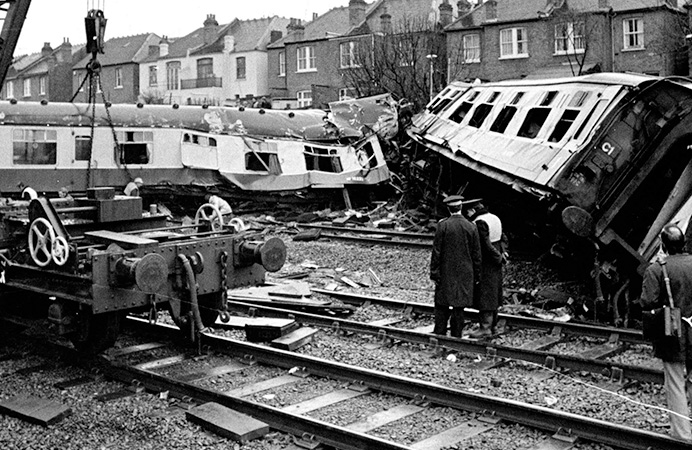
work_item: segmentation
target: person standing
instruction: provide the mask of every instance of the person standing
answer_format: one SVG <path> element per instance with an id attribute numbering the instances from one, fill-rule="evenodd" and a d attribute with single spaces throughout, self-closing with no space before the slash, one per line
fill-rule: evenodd
<path id="1" fill-rule="evenodd" d="M 128 196 L 132 196 L 136 197 L 140 196 L 140 188 L 144 183 L 142 178 L 138 177 L 132 181 L 128 183 L 124 189 L 124 194 Z"/>
<path id="2" fill-rule="evenodd" d="M 232 215 L 232 209 L 229 203 L 225 200 L 219 196 L 210 194 L 205 194 L 205 202 L 214 206 L 218 209 L 221 214 L 225 218 Z"/>
<path id="3" fill-rule="evenodd" d="M 435 322 L 433 334 L 446 335 L 449 321 L 451 336 L 460 338 L 464 327 L 464 307 L 471 306 L 473 302 L 474 290 L 480 282 L 481 268 L 481 249 L 477 228 L 462 215 L 462 205 L 463 197 L 456 195 L 447 197 L 444 201 L 451 213 L 450 217 L 442 220 L 438 223 L 434 239 L 430 269 L 430 277 L 435 283 L 435 304 L 434 308 Z"/>
<path id="4" fill-rule="evenodd" d="M 481 244 L 482 262 L 481 277 L 483 281 L 476 292 L 474 298 L 474 307 L 479 310 L 479 328 L 468 335 L 472 338 L 484 338 L 495 334 L 495 326 L 497 322 L 498 309 L 502 303 L 502 286 L 503 278 L 502 267 L 506 257 L 506 242 L 503 234 L 501 221 L 497 216 L 489 212 L 480 198 L 464 202 L 467 217 L 477 225 Z"/>
<path id="5" fill-rule="evenodd" d="M 680 309 L 681 317 L 686 318 L 692 317 L 692 256 L 684 252 L 685 238 L 681 229 L 675 225 L 669 224 L 664 227 L 661 233 L 662 250 L 667 256 L 649 265 L 644 274 L 640 303 L 644 312 L 669 305 L 671 296 L 674 305 Z M 656 333 L 662 337 L 652 341 L 655 356 L 662 359 L 664 368 L 664 387 L 668 407 L 672 436 L 686 440 L 692 440 L 692 432 L 689 414 L 688 400 L 692 403 L 692 332 L 686 320 L 681 320 L 678 336 L 664 337 L 663 329 Z"/>

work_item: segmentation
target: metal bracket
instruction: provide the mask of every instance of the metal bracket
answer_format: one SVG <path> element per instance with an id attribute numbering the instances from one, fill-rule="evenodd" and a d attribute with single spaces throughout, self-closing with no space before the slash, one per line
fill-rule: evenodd
<path id="1" fill-rule="evenodd" d="M 240 361 L 242 363 L 248 366 L 252 366 L 258 363 L 257 362 L 257 361 L 253 355 L 246 354 L 243 357 Z"/>
<path id="2" fill-rule="evenodd" d="M 301 378 L 306 378 L 310 376 L 310 374 L 308 370 L 304 367 L 297 367 L 295 371 L 289 373 L 293 376 Z"/>
<path id="3" fill-rule="evenodd" d="M 497 417 L 496 412 L 494 411 L 483 410 L 477 418 L 480 422 L 482 422 L 495 425 L 501 421 L 501 418 Z"/>
<path id="4" fill-rule="evenodd" d="M 422 397 L 420 394 L 416 394 L 411 400 L 410 403 L 414 405 L 421 406 L 421 407 L 428 406 L 430 403 L 424 395 Z"/>
<path id="5" fill-rule="evenodd" d="M 556 370 L 556 361 L 554 356 L 547 356 L 544 362 L 543 366 L 547 369 L 552 370 Z"/>
<path id="6" fill-rule="evenodd" d="M 497 349 L 493 347 L 486 347 L 486 357 L 494 362 L 497 360 Z"/>
<path id="7" fill-rule="evenodd" d="M 357 392 L 366 392 L 369 388 L 361 381 L 356 381 L 358 382 L 353 382 L 348 385 L 348 389 Z"/>
<path id="8" fill-rule="evenodd" d="M 565 442 L 574 444 L 577 440 L 578 436 L 572 434 L 572 429 L 565 429 L 560 427 L 552 437 L 557 440 Z"/>
<path id="9" fill-rule="evenodd" d="M 621 385 L 625 383 L 624 371 L 621 368 L 617 367 L 612 367 L 610 371 L 611 373 L 609 382 L 619 384 Z"/>
<path id="10" fill-rule="evenodd" d="M 315 450 L 319 448 L 322 444 L 318 441 L 316 439 L 314 435 L 306 433 L 304 433 L 300 438 L 294 437 L 294 444 L 298 447 L 305 449 L 311 450 Z"/>

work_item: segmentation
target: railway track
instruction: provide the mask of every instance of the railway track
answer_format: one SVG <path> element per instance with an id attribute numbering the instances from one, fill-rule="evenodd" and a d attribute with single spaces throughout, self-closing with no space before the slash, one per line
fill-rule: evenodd
<path id="1" fill-rule="evenodd" d="M 200 359 L 191 350 L 157 342 L 169 342 L 181 332 L 176 327 L 149 324 L 145 319 L 128 318 L 128 329 L 146 332 L 143 342 L 107 352 L 95 361 L 102 375 L 139 392 L 165 393 L 183 401 L 177 402 L 187 407 L 214 402 L 267 423 L 272 429 L 291 434 L 307 448 L 316 448 L 319 443 L 339 449 L 353 450 L 370 449 L 440 449 L 475 441 L 481 435 L 494 433 L 507 422 L 542 431 L 531 450 L 569 448 L 580 442 L 594 442 L 625 449 L 688 449 L 688 444 L 664 435 L 538 406 L 447 387 L 438 384 L 405 377 L 204 333 L 199 342 L 208 354 Z M 328 409 L 365 399 L 380 399 L 387 395 L 384 408 L 352 422 L 332 421 L 334 415 L 319 413 L 324 408 Z M 431 433 L 403 442 L 376 431 L 400 420 L 415 421 L 422 413 L 428 421 L 441 424 Z M 295 403 L 271 404 L 272 393 L 286 389 L 307 394 Z M 249 370 L 255 371 L 254 381 L 246 382 L 245 374 Z M 227 386 L 223 381 L 227 376 L 235 381 Z"/>
<path id="2" fill-rule="evenodd" d="M 299 224 L 298 228 L 320 230 L 320 237 L 357 243 L 374 244 L 393 246 L 417 248 L 431 248 L 434 235 L 429 233 L 400 232 L 398 231 L 367 228 L 341 227 L 315 224 Z"/>
<path id="3" fill-rule="evenodd" d="M 475 366 L 479 371 L 498 367 L 509 361 L 526 361 L 545 368 L 544 376 L 548 377 L 565 370 L 591 373 L 604 376 L 610 380 L 605 387 L 616 391 L 628 385 L 629 381 L 663 384 L 663 372 L 659 369 L 616 362 L 605 359 L 626 351 L 626 345 L 619 341 L 618 329 L 610 329 L 607 341 L 598 344 L 576 355 L 564 354 L 549 350 L 564 339 L 562 324 L 539 320 L 527 322 L 537 328 L 549 328 L 550 331 L 537 339 L 527 342 L 520 346 L 513 346 L 498 344 L 485 340 L 460 339 L 447 336 L 431 335 L 430 326 L 413 329 L 396 328 L 396 319 L 384 319 L 370 323 L 366 323 L 329 316 L 306 313 L 262 305 L 233 301 L 228 303 L 229 311 L 253 316 L 287 318 L 292 318 L 305 325 L 324 327 L 345 333 L 356 333 L 375 336 L 382 345 L 398 341 L 420 344 L 427 346 L 434 351 L 460 352 L 478 355 L 483 359 Z M 571 329 L 567 328 L 574 335 L 581 331 L 597 333 L 586 325 Z M 596 331 L 604 331 L 602 327 L 596 327 Z M 510 324 L 513 317 L 506 317 Z"/>
<path id="4" fill-rule="evenodd" d="M 272 428 L 299 436 L 311 435 L 313 440 L 340 449 L 435 449 L 443 448 L 490 430 L 503 420 L 546 431 L 551 434 L 560 434 L 570 429 L 568 440 L 581 439 L 627 449 L 665 448 L 670 450 L 688 448 L 688 444 L 667 436 L 559 411 L 549 408 L 469 392 L 419 380 L 362 368 L 256 344 L 248 343 L 208 334 L 201 334 L 201 344 L 211 352 L 232 357 L 236 365 L 243 361 L 281 369 L 274 376 L 251 385 L 240 385 L 229 391 L 222 391 L 186 381 L 191 376 L 180 373 L 174 378 L 161 373 L 161 369 L 171 365 L 165 363 L 183 361 L 184 357 L 168 357 L 133 365 L 121 362 L 115 352 L 103 369 L 108 377 L 127 383 L 135 379 L 148 390 L 156 392 L 168 391 L 178 396 L 191 398 L 198 402 L 215 402 L 265 422 Z M 369 425 L 378 427 L 428 408 L 449 408 L 463 413 L 464 421 L 411 444 L 403 444 L 368 433 Z M 369 395 L 374 392 L 397 396 L 400 404 L 351 426 L 330 423 L 305 413 L 364 395 Z M 335 380 L 349 384 L 346 388 L 324 393 L 299 403 L 274 407 L 246 398 L 279 387 L 301 382 L 309 377 L 308 387 L 318 380 Z M 141 319 L 130 319 L 130 324 L 168 334 L 177 334 L 179 330 L 163 325 L 151 325 Z M 200 373 L 193 367 L 186 367 L 186 373 Z M 301 390 L 320 392 L 319 388 L 305 387 Z M 232 364 L 230 359 L 221 363 L 227 367 Z M 535 448 L 549 448 L 540 444 Z"/>

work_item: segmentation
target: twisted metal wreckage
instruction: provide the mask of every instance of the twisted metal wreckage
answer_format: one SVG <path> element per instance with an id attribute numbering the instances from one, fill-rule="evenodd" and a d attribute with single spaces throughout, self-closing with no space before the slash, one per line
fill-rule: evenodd
<path id="1" fill-rule="evenodd" d="M 482 84 L 454 82 L 434 98 L 423 112 L 415 117 L 408 133 L 415 142 L 464 167 L 499 181 L 528 196 L 540 197 L 561 228 L 574 238 L 592 241 L 600 271 L 594 271 L 597 290 L 603 275 L 616 271 L 618 281 L 611 292 L 597 292 L 602 296 L 609 297 L 613 305 L 629 304 L 639 289 L 638 275 L 659 250 L 659 230 L 668 222 L 678 223 L 685 231 L 692 212 L 692 85 L 689 79 L 655 77 L 630 74 L 603 73 L 572 78 L 535 81 L 510 81 Z"/>

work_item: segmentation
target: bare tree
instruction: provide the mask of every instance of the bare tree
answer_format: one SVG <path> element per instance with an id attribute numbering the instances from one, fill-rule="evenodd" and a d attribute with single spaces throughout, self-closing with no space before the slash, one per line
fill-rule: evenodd
<path id="1" fill-rule="evenodd" d="M 568 8 L 565 2 L 561 8 L 555 11 L 550 17 L 549 28 L 554 32 L 555 53 L 564 55 L 574 76 L 583 75 L 586 61 L 590 59 L 591 53 L 596 52 L 603 35 L 604 19 L 602 15 Z"/>
<path id="2" fill-rule="evenodd" d="M 348 42 L 342 45 L 350 44 L 352 51 L 349 55 L 350 61 L 341 60 L 342 74 L 345 87 L 349 88 L 358 96 L 365 96 L 388 92 L 398 99 L 408 99 L 418 108 L 429 101 L 432 73 L 432 91 L 437 92 L 447 84 L 447 54 L 445 33 L 435 24 L 426 19 L 409 17 L 402 20 L 392 27 L 392 32 L 355 36 Z"/>

